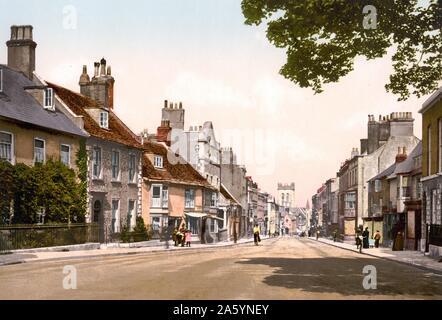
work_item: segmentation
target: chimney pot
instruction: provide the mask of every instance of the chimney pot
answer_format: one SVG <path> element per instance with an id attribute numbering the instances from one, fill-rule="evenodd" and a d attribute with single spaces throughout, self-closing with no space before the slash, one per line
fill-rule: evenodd
<path id="1" fill-rule="evenodd" d="M 19 26 L 11 26 L 11 38 L 6 44 L 8 48 L 7 63 L 8 67 L 20 71 L 26 75 L 29 79 L 33 80 L 33 74 L 35 70 L 35 49 L 37 45 L 33 40 L 33 35 L 32 33 L 33 27 L 29 25 Z"/>
<path id="2" fill-rule="evenodd" d="M 99 62 L 95 62 L 94 65 L 94 77 L 98 77 L 99 73 L 100 64 Z"/>
<path id="3" fill-rule="evenodd" d="M 102 58 L 100 63 L 101 65 L 100 76 L 104 76 L 106 73 L 106 60 L 103 58 Z"/>
<path id="4" fill-rule="evenodd" d="M 109 76 L 111 76 L 111 66 L 108 66 L 107 69 L 107 73 L 105 73 Z"/>
<path id="5" fill-rule="evenodd" d="M 164 108 L 167 109 L 168 107 L 168 100 L 164 100 Z"/>
<path id="6" fill-rule="evenodd" d="M 83 65 L 83 69 L 82 74 L 80 77 L 80 81 L 79 82 L 80 86 L 85 85 L 87 85 L 90 81 L 89 74 L 88 76 L 87 70 L 87 66 L 85 65 Z"/>

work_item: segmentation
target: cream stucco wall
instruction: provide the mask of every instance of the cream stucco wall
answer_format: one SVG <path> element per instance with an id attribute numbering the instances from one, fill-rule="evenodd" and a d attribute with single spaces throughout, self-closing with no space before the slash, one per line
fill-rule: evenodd
<path id="1" fill-rule="evenodd" d="M 34 140 L 36 137 L 45 141 L 45 160 L 47 161 L 51 158 L 54 160 L 60 160 L 60 148 L 61 144 L 69 145 L 71 147 L 70 158 L 70 166 L 75 170 L 77 169 L 76 162 L 76 155 L 79 149 L 80 142 L 80 138 L 62 134 L 60 133 L 51 133 L 47 131 L 40 130 L 33 127 L 27 127 L 13 123 L 4 120 L 0 120 L 0 131 L 14 134 L 13 135 L 13 143 L 14 163 L 23 163 L 30 166 L 34 164 Z"/>

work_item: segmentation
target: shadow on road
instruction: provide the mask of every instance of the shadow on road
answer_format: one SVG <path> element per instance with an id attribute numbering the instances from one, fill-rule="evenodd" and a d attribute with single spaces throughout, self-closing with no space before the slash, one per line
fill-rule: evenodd
<path id="1" fill-rule="evenodd" d="M 387 261 L 363 258 L 338 258 L 333 257 L 311 258 L 252 258 L 237 262 L 238 264 L 263 265 L 276 269 L 272 275 L 266 277 L 263 281 L 266 285 L 294 289 L 299 289 L 306 292 L 319 293 L 335 293 L 345 295 L 385 295 L 442 296 L 442 277 L 411 267 Z M 365 265 L 372 265 L 376 267 L 377 273 L 377 290 L 365 290 L 362 285 L 364 277 L 368 275 L 362 273 Z"/>

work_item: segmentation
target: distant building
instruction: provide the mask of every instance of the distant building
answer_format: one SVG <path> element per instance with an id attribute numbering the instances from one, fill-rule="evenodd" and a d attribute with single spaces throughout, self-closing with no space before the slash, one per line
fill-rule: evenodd
<path id="1" fill-rule="evenodd" d="M 226 192 L 230 194 L 232 198 L 234 198 L 237 203 L 236 208 L 230 207 L 229 209 L 235 211 L 235 219 L 238 219 L 237 224 L 237 236 L 242 237 L 246 236 L 248 223 L 247 218 L 247 183 L 246 174 L 247 172 L 245 167 L 237 164 L 236 157 L 232 148 L 221 148 L 221 178 L 222 188 L 224 187 Z M 226 215 L 226 225 L 232 224 L 228 220 L 230 215 Z M 232 237 L 233 233 L 229 231 L 229 236 Z"/>
<path id="2" fill-rule="evenodd" d="M 201 126 L 191 126 L 188 131 L 184 131 L 185 119 L 185 111 L 181 102 L 179 104 L 170 102 L 166 100 L 162 112 L 162 121 L 167 121 L 171 127 L 169 140 L 173 151 L 181 156 L 197 170 L 215 187 L 220 191 L 221 179 L 221 148 L 219 143 L 216 138 L 212 121 L 207 121 Z"/>
<path id="3" fill-rule="evenodd" d="M 278 183 L 277 192 L 277 197 L 278 205 L 285 208 L 294 208 L 295 206 L 295 183 L 287 184 L 282 183 Z"/>
<path id="4" fill-rule="evenodd" d="M 334 231 L 339 229 L 338 216 L 339 216 L 338 211 L 339 189 L 339 178 L 332 178 L 327 180 L 325 184 L 326 188 L 325 193 L 325 202 L 326 200 L 325 210 L 323 215 L 325 223 L 324 223 L 326 230 L 326 235 L 332 235 Z"/>

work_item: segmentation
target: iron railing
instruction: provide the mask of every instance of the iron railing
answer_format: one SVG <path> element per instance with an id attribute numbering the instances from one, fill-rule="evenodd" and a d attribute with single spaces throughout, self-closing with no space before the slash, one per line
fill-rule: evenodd
<path id="1" fill-rule="evenodd" d="M 0 226 L 0 254 L 11 250 L 26 249 L 71 245 L 89 243 L 95 243 L 100 242 L 100 231 L 97 224 L 59 224 L 55 225 L 10 225 Z"/>

